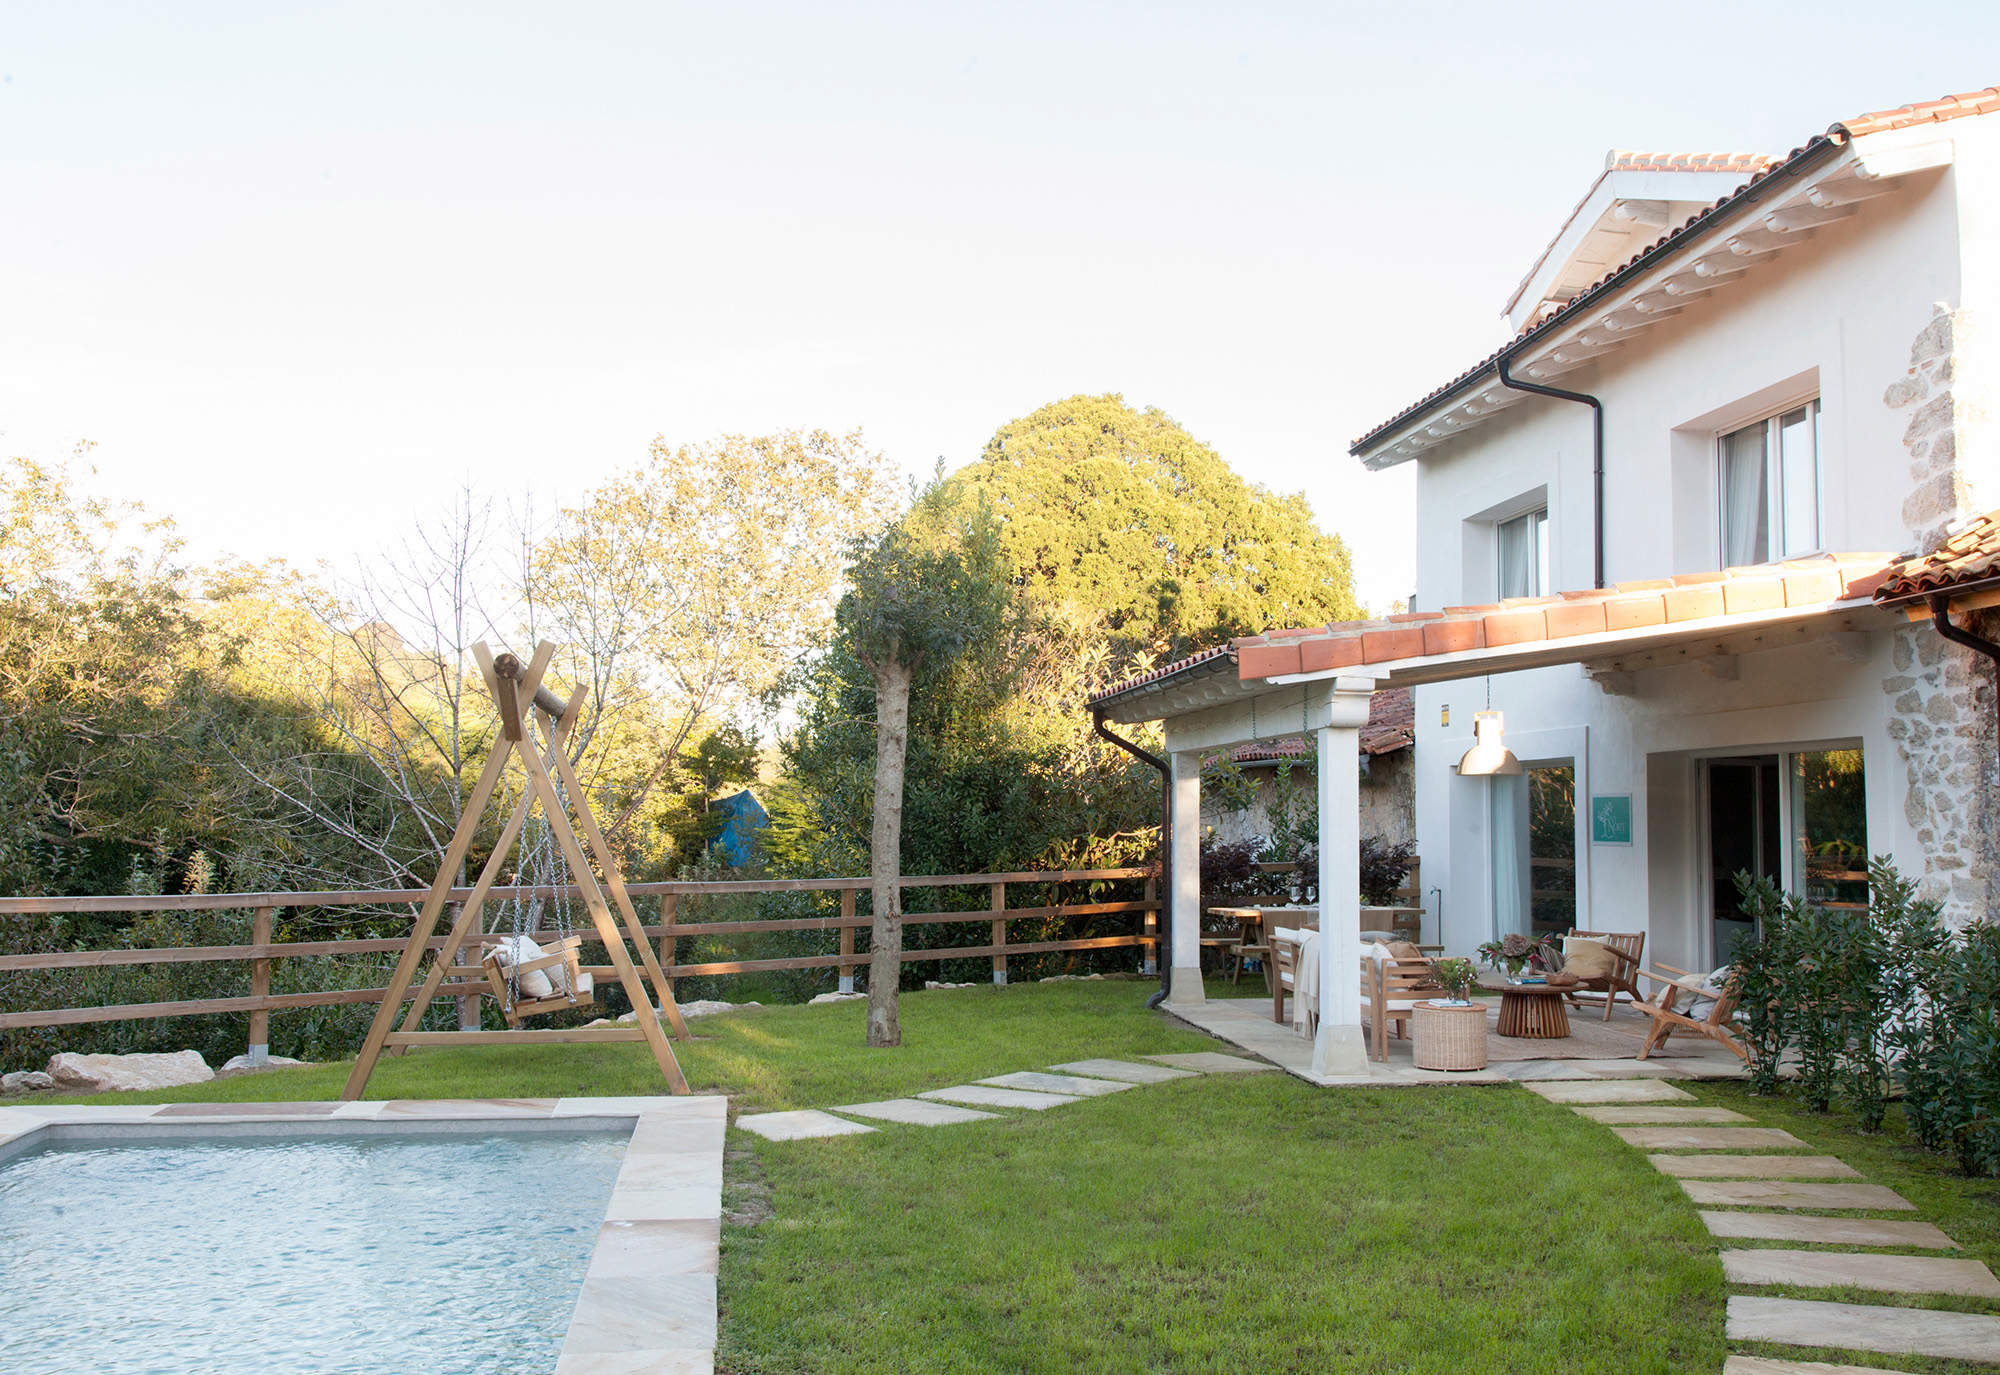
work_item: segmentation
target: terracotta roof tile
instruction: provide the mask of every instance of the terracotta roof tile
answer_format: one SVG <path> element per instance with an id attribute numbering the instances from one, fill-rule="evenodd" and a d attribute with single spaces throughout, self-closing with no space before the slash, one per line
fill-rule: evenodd
<path id="1" fill-rule="evenodd" d="M 2000 111 L 2000 86 L 1861 116 L 1837 123 L 1781 158 L 1769 158 L 1743 185 L 1701 211 L 1592 283 L 1557 309 L 1534 320 L 1499 349 L 1352 441 L 1348 452 L 1358 454 L 1377 439 L 1494 368 L 1498 361 L 1537 337 L 1571 322 L 1579 305 L 1635 277 L 1691 238 L 1705 233 L 1773 177 L 1784 174 L 1823 149 L 1871 133 L 1928 122 L 1936 122 Z"/>
<path id="2" fill-rule="evenodd" d="M 1880 553 L 1842 554 L 1629 583 L 1548 597 L 1516 599 L 1492 605 L 1458 606 L 1410 617 L 1332 623 L 1303 635 L 1249 636 L 1113 687 L 1090 699 L 1094 705 L 1222 655 L 1233 652 L 1239 681 L 1458 653 L 1801 607 L 1817 607 L 1874 596 L 1880 601 L 1899 596 L 1897 578 L 1922 579 L 2000 580 L 2000 510 L 1968 526 L 1925 560 Z"/>
<path id="3" fill-rule="evenodd" d="M 1676 171 L 1754 174 L 1763 171 L 1775 160 L 1771 155 L 1762 153 L 1693 153 L 1645 152 L 1629 150 L 1612 150 L 1606 157 L 1606 171 Z"/>
<path id="4" fill-rule="evenodd" d="M 2000 578 L 2000 509 L 1971 519 L 1949 532 L 1937 546 L 1921 555 L 1905 558 L 1888 570 L 1873 594 L 1878 601 L 1900 600 Z"/>

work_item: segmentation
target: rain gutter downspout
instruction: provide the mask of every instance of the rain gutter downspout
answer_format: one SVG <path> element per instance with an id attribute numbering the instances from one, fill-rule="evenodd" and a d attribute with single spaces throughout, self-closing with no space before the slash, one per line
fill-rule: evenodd
<path id="1" fill-rule="evenodd" d="M 1115 735 L 1107 728 L 1102 710 L 1094 708 L 1092 713 L 1095 733 L 1160 773 L 1162 798 L 1160 827 L 1161 927 L 1155 947 L 1155 957 L 1161 980 L 1160 988 L 1147 999 L 1148 1008 L 1157 1007 L 1168 995 L 1174 919 L 1171 865 L 1172 845 L 1172 790 L 1171 769 L 1168 762 Z"/>
<path id="2" fill-rule="evenodd" d="M 1996 677 L 1996 692 L 1995 696 L 1996 728 L 2000 728 L 2000 645 L 1954 624 L 1949 617 L 1949 596 L 1933 594 L 1928 600 L 1933 627 L 1944 638 L 1980 653 L 1994 662 Z"/>
<path id="3" fill-rule="evenodd" d="M 1604 414 L 1602 403 L 1595 396 L 1516 379 L 1509 374 L 1509 358 L 1503 356 L 1497 362 L 1497 377 L 1502 386 L 1509 389 L 1587 405 L 1593 409 L 1593 497 L 1594 589 L 1605 588 Z"/>

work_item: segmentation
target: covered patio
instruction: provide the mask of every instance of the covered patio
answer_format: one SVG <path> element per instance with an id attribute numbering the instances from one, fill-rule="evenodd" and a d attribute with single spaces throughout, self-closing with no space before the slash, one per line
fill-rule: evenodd
<path id="1" fill-rule="evenodd" d="M 1592 1077 L 1607 1073 L 1712 1076 L 1737 1073 L 1737 1060 L 1724 1049 L 1676 1040 L 1656 1062 L 1636 1058 L 1645 1019 L 1622 1008 L 1602 1030 L 1605 1054 L 1494 1056 L 1486 1072 L 1445 1074 L 1414 1069 L 1408 1041 L 1391 1041 L 1387 1061 L 1371 1061 L 1362 1021 L 1358 803 L 1359 733 L 1377 688 L 1444 683 L 1571 664 L 1607 695 L 1631 693 L 1635 676 L 1649 669 L 1699 663 L 1717 676 L 1734 674 L 1737 657 L 1822 640 L 1839 654 L 1902 618 L 1871 600 L 1888 567 L 1885 555 L 1816 558 L 1582 592 L 1244 637 L 1119 685 L 1089 703 L 1101 723 L 1161 722 L 1170 768 L 1170 887 L 1172 914 L 1167 1010 L 1315 1082 L 1499 1082 L 1529 1078 Z M 1317 945 L 1317 1029 L 1310 1043 L 1271 1019 L 1269 998 L 1211 1001 L 1205 995 L 1199 960 L 1201 772 L 1205 758 L 1240 745 L 1300 733 L 1313 742 L 1318 790 L 1320 929 Z M 1625 1020 L 1639 1023 L 1634 1035 L 1617 1030 Z"/>

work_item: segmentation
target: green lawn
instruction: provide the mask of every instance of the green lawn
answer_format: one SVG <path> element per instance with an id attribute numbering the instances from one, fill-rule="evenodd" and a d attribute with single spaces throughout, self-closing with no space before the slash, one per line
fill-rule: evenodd
<path id="1" fill-rule="evenodd" d="M 933 1129 L 886 1126 L 868 1136 L 780 1144 L 731 1131 L 721 1278 L 723 1372 L 1332 1370 L 1362 1372 L 1719 1372 L 1725 1291 L 1715 1247 L 1679 1188 L 1604 1128 L 1514 1087 L 1324 1091 L 1269 1073 L 1184 1080 L 996 1121 Z M 699 1020 L 680 1057 L 695 1088 L 730 1093 L 734 1112 L 836 1105 L 1073 1059 L 1215 1048 L 1215 1043 L 1143 1008 L 1149 985 L 1113 980 L 905 995 L 903 1048 L 876 1052 L 862 1046 L 862 1005 L 766 1009 Z M 620 1095 L 658 1090 L 642 1048 L 619 1045 L 429 1051 L 383 1063 L 373 1097 Z M 1963 1180 L 1892 1133 L 1870 1138 L 1726 1084 L 1693 1091 L 1798 1134 L 1902 1192 L 1978 1257 L 2000 1267 L 2000 1185 Z M 322 1098 L 338 1094 L 345 1064 L 261 1074 L 115 1101 Z M 1872 1358 L 1870 1365 L 1943 1373 L 1972 1367 Z"/>

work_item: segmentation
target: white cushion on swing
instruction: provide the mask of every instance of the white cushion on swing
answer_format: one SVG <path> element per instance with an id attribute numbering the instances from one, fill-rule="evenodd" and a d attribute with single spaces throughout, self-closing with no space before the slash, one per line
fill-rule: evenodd
<path id="1" fill-rule="evenodd" d="M 548 953 L 528 936 L 510 936 L 499 939 L 491 953 L 503 969 L 544 957 Z M 548 970 L 531 970 L 518 975 L 517 986 L 519 996 L 528 999 L 539 999 L 553 996 L 556 990 Z"/>

